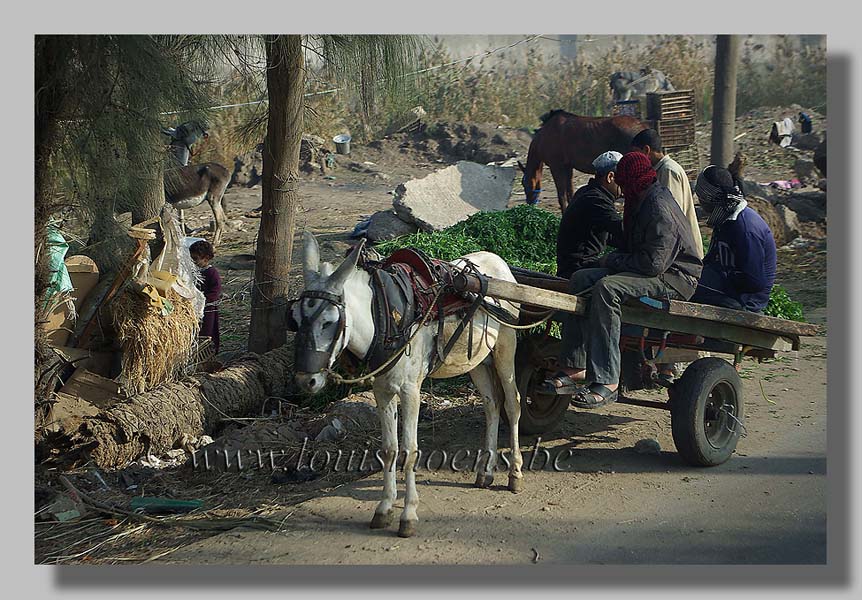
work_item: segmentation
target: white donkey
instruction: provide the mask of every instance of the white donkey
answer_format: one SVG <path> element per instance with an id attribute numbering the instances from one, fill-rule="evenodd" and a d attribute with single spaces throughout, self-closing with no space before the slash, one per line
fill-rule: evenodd
<path id="1" fill-rule="evenodd" d="M 410 537 L 416 532 L 418 499 L 414 469 L 417 459 L 417 433 L 421 383 L 427 377 L 446 378 L 468 373 L 484 400 L 486 423 L 486 450 L 489 458 L 477 474 L 476 487 L 488 487 L 492 483 L 497 459 L 497 437 L 501 405 L 504 401 L 510 427 L 512 456 L 508 476 L 508 489 L 516 493 L 523 488 L 522 461 L 518 437 L 520 406 L 514 368 L 516 332 L 482 311 L 478 311 L 462 332 L 445 361 L 428 374 L 431 358 L 438 345 L 442 348 L 455 331 L 460 320 L 455 315 L 445 318 L 442 339 L 438 340 L 438 322 L 417 322 L 410 331 L 409 352 L 402 353 L 392 368 L 374 379 L 373 386 L 381 428 L 384 487 L 383 498 L 377 506 L 371 524 L 371 528 L 386 528 L 394 521 L 396 495 L 396 464 L 398 459 L 397 414 L 396 396 L 400 398 L 406 491 L 404 508 L 400 518 L 399 537 Z M 314 236 L 305 232 L 303 258 L 305 290 L 293 307 L 291 316 L 298 330 L 295 379 L 300 387 L 312 393 L 319 392 L 326 384 L 328 373 L 341 353 L 346 350 L 361 360 L 369 350 L 374 334 L 371 273 L 356 266 L 363 245 L 356 247 L 336 270 L 328 263 L 320 265 L 318 244 Z M 497 255 L 487 252 L 475 252 L 451 263 L 461 267 L 469 260 L 483 275 L 515 282 L 507 264 Z M 493 302 L 514 316 L 518 315 L 518 304 Z M 472 340 L 473 350 L 468 360 L 467 339 Z"/>

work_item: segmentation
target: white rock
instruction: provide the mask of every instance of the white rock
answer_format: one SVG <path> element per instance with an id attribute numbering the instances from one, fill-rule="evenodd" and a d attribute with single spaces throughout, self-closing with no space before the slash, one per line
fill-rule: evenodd
<path id="1" fill-rule="evenodd" d="M 505 209 L 512 192 L 515 174 L 515 168 L 483 165 L 467 161 L 460 161 L 454 165 L 435 172 L 421 179 L 414 179 L 398 186 L 393 203 L 396 212 L 403 221 L 416 224 L 423 231 L 437 231 L 451 226 L 480 211 L 499 211 Z"/>

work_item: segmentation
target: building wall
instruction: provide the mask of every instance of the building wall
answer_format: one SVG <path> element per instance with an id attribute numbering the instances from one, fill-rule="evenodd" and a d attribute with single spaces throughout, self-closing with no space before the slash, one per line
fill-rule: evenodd
<path id="1" fill-rule="evenodd" d="M 648 44 L 652 35 L 628 35 L 624 36 L 577 34 L 546 34 L 532 42 L 524 43 L 497 52 L 484 58 L 487 64 L 502 60 L 511 64 L 522 63 L 525 59 L 528 47 L 538 50 L 546 59 L 573 59 L 579 56 L 586 58 L 604 53 L 615 44 L 632 43 L 639 46 Z M 516 35 L 447 35 L 427 36 L 432 43 L 440 42 L 454 60 L 465 59 L 495 49 L 510 45 L 529 37 L 534 34 L 518 34 Z M 795 46 L 809 45 L 826 47 L 826 35 L 745 35 L 746 41 L 753 47 L 758 45 L 762 46 L 753 54 L 754 59 L 768 60 L 776 46 L 782 38 L 787 38 Z M 704 43 L 708 59 L 714 56 L 715 36 L 695 35 L 695 40 Z M 477 56 L 476 61 L 482 58 Z"/>

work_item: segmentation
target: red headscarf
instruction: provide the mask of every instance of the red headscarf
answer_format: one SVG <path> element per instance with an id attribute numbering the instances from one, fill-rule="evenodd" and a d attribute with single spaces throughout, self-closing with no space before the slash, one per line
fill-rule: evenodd
<path id="1" fill-rule="evenodd" d="M 632 215 L 639 202 L 641 193 L 651 185 L 657 178 L 657 172 L 652 168 L 649 158 L 641 152 L 634 151 L 626 154 L 620 159 L 615 172 L 615 180 L 623 188 L 625 200 L 624 206 L 623 225 L 624 231 L 630 231 L 630 223 Z"/>

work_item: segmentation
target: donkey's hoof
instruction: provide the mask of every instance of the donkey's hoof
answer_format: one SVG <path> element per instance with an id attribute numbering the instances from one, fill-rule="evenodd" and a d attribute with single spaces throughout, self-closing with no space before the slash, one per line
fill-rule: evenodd
<path id="1" fill-rule="evenodd" d="M 524 486 L 523 477 L 518 478 L 510 476 L 508 480 L 508 488 L 511 492 L 515 493 L 519 493 L 523 490 Z"/>
<path id="2" fill-rule="evenodd" d="M 417 527 L 417 521 L 404 521 L 402 520 L 399 527 L 398 536 L 404 538 L 412 537 L 415 535 Z"/>
<path id="3" fill-rule="evenodd" d="M 395 513 L 394 509 L 384 513 L 375 513 L 370 524 L 370 529 L 383 529 L 388 527 L 393 524 Z"/>
<path id="4" fill-rule="evenodd" d="M 481 472 L 477 474 L 475 483 L 475 487 L 480 488 L 486 488 L 490 487 L 493 482 L 494 477 L 493 474 L 486 474 Z"/>

